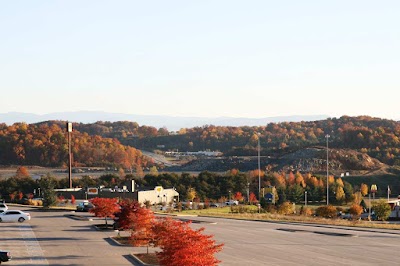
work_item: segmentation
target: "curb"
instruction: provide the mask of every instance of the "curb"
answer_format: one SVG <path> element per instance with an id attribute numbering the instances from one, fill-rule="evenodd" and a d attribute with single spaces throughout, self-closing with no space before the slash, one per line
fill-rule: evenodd
<path id="1" fill-rule="evenodd" d="M 117 240 L 112 237 L 107 238 L 111 240 L 110 241 L 114 242 L 116 245 L 123 246 L 131 246 L 133 245 L 126 244 L 122 244 Z"/>
<path id="2" fill-rule="evenodd" d="M 210 218 L 225 219 L 244 221 L 246 221 L 251 222 L 251 221 L 268 223 L 279 224 L 297 225 L 302 226 L 306 226 L 319 227 L 336 229 L 347 230 L 357 231 L 364 232 L 380 233 L 387 234 L 400 235 L 400 229 L 373 228 L 353 226 L 339 225 L 322 224 L 316 223 L 305 223 L 294 221 L 265 220 L 259 219 L 244 219 L 233 217 L 221 217 L 215 216 L 199 215 L 198 217 Z M 388 230 L 397 231 L 399 232 L 392 232 Z"/>
<path id="3" fill-rule="evenodd" d="M 115 230 L 111 228 L 110 229 L 106 228 L 108 229 L 102 229 L 100 228 L 96 225 L 91 225 L 91 227 L 98 231 L 106 232 L 110 232 L 113 231 L 114 233 Z"/>
<path id="4" fill-rule="evenodd" d="M 145 263 L 142 261 L 137 257 L 133 254 L 128 255 L 139 265 L 142 266 L 158 266 L 160 265 L 149 264 Z"/>

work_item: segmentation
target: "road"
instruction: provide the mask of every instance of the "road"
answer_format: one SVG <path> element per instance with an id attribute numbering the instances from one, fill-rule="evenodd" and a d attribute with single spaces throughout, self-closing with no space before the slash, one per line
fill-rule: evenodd
<path id="1" fill-rule="evenodd" d="M 392 230 L 355 230 L 348 228 L 330 226 L 298 225 L 286 223 L 277 223 L 194 217 L 184 217 L 197 221 L 191 225 L 195 228 L 206 227 L 205 234 L 213 234 L 218 243 L 224 243 L 224 249 L 216 256 L 222 261 L 221 265 L 395 265 L 399 260 L 397 252 L 400 246 L 400 232 Z M 32 220 L 21 224 L 17 223 L 0 223 L 0 249 L 10 250 L 15 258 L 4 265 L 134 265 L 128 255 L 133 252 L 144 252 L 143 248 L 138 248 L 118 246 L 108 240 L 108 237 L 117 235 L 114 231 L 104 232 L 94 230 L 92 225 L 105 222 L 102 220 L 86 221 L 74 220 L 63 215 L 71 212 L 41 212 L 30 210 Z M 92 215 L 85 213 L 83 215 Z"/>

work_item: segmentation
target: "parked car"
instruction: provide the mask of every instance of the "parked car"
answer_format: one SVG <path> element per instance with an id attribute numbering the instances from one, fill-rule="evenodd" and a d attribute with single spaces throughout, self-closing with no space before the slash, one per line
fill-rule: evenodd
<path id="1" fill-rule="evenodd" d="M 239 202 L 236 200 L 231 200 L 224 203 L 228 206 L 235 205 L 239 205 Z"/>
<path id="2" fill-rule="evenodd" d="M 360 220 L 369 220 L 369 214 L 368 212 L 366 213 L 362 213 L 360 216 Z M 371 214 L 370 220 L 376 220 L 376 215 L 374 211 L 372 211 Z"/>
<path id="3" fill-rule="evenodd" d="M 3 202 L 4 203 L 0 203 L 0 210 L 6 211 L 7 209 L 8 211 L 8 206 Z"/>
<path id="4" fill-rule="evenodd" d="M 77 205 L 76 210 L 77 211 L 83 212 L 87 212 L 95 206 L 91 203 L 87 201 L 83 201 L 85 202 L 81 202 Z"/>
<path id="5" fill-rule="evenodd" d="M 19 222 L 21 223 L 27 220 L 30 220 L 31 218 L 30 214 L 19 210 L 7 210 L 1 213 L 0 214 L 0 222 Z"/>
<path id="6" fill-rule="evenodd" d="M 2 262 L 6 262 L 10 260 L 11 260 L 12 256 L 11 258 L 11 253 L 7 251 L 0 250 L 0 265 Z"/>
<path id="7" fill-rule="evenodd" d="M 210 203 L 210 207 L 212 208 L 215 208 L 220 207 L 220 204 L 218 203 Z"/>
<path id="8" fill-rule="evenodd" d="M 103 187 L 105 188 L 101 188 L 100 191 L 103 192 L 115 192 L 115 189 L 111 188 Z"/>

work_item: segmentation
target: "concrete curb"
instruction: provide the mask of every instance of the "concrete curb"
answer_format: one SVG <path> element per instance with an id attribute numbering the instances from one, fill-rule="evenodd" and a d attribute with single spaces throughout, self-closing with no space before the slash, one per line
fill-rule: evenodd
<path id="1" fill-rule="evenodd" d="M 198 215 L 198 217 L 210 218 L 225 219 L 244 221 L 250 221 L 259 222 L 288 225 L 310 226 L 315 227 L 328 228 L 346 230 L 358 231 L 363 232 L 367 232 L 380 233 L 387 234 L 400 235 L 400 229 L 373 228 L 365 227 L 350 226 L 340 225 L 321 224 L 317 223 L 305 223 L 294 221 L 276 221 L 272 220 L 252 219 L 244 219 L 232 217 L 220 217 L 216 216 Z M 389 230 L 396 231 L 398 232 L 392 232 Z"/>
<path id="2" fill-rule="evenodd" d="M 108 229 L 103 229 L 99 227 L 96 225 L 91 225 L 91 227 L 98 231 L 109 232 L 113 231 L 114 233 L 115 230 L 111 228 L 110 229 L 106 228 Z"/>
<path id="3" fill-rule="evenodd" d="M 139 258 L 134 255 L 136 254 L 131 254 L 129 255 L 138 265 L 145 266 L 158 266 L 160 265 L 149 264 L 145 263 L 139 259 Z"/>
<path id="4" fill-rule="evenodd" d="M 133 245 L 126 244 L 122 244 L 117 240 L 112 237 L 109 237 L 110 241 L 114 242 L 116 245 L 123 246 L 131 246 Z"/>

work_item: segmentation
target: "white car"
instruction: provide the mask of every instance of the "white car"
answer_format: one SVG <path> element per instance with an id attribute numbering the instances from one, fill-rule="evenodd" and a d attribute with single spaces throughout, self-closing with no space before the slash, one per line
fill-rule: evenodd
<path id="1" fill-rule="evenodd" d="M 0 211 L 4 211 L 8 210 L 8 206 L 4 203 L 0 203 Z"/>
<path id="2" fill-rule="evenodd" d="M 27 220 L 30 220 L 31 218 L 30 214 L 19 210 L 7 210 L 1 213 L 0 214 L 0 222 L 19 222 L 21 223 Z"/>

